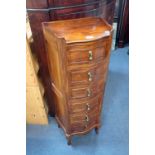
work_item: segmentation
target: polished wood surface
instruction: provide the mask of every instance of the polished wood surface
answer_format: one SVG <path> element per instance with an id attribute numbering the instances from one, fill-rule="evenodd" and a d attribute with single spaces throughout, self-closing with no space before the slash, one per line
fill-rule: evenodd
<path id="1" fill-rule="evenodd" d="M 51 25 L 48 21 L 46 28 L 46 30 L 52 33 L 53 32 L 56 37 L 59 38 L 64 38 L 67 43 L 80 42 L 86 42 L 91 41 L 105 37 L 110 35 L 110 30 L 111 26 L 109 24 L 109 28 L 108 25 L 107 27 L 108 23 L 104 23 L 104 25 L 102 21 L 100 18 L 93 18 L 89 17 L 91 18 L 84 18 L 81 23 L 81 19 L 76 19 L 68 20 L 66 24 L 64 21 L 52 22 L 51 21 Z M 45 21 L 44 24 L 45 25 L 46 25 Z M 74 24 L 76 21 L 76 25 Z M 85 29 L 82 28 L 84 27 Z"/>
<path id="2" fill-rule="evenodd" d="M 91 16 L 98 16 L 105 19 L 110 24 L 112 24 L 113 20 L 115 4 L 115 0 L 72 0 L 74 1 L 68 0 L 28 0 L 26 1 L 26 5 L 28 16 L 30 21 L 30 25 L 32 30 L 33 36 L 33 42 L 31 45 L 31 47 L 36 54 L 38 58 L 40 67 L 39 74 L 43 82 L 45 90 L 45 94 L 49 108 L 49 111 L 50 115 L 54 116 L 55 112 L 54 103 L 53 105 L 54 100 L 51 96 L 51 86 L 48 68 L 47 65 L 47 61 L 44 42 L 43 40 L 43 36 L 41 24 L 43 22 L 53 21 L 66 19 L 70 19 L 81 18 Z M 76 25 L 76 23 L 73 24 Z"/>
<path id="3" fill-rule="evenodd" d="M 56 119 L 59 125 L 58 126 L 62 127 L 68 140 L 68 144 L 71 144 L 71 136 L 81 134 L 85 134 L 94 128 L 97 134 L 100 126 L 100 116 L 102 104 L 103 94 L 105 86 L 108 67 L 109 62 L 110 52 L 112 37 L 112 27 L 104 20 L 100 18 L 96 17 L 89 17 L 85 18 L 70 20 L 66 20 L 51 22 L 43 22 L 43 30 L 45 41 L 46 48 L 47 52 L 48 64 L 51 80 L 52 86 L 51 84 L 52 94 L 56 109 Z M 93 36 L 94 38 L 88 39 L 87 36 Z"/>

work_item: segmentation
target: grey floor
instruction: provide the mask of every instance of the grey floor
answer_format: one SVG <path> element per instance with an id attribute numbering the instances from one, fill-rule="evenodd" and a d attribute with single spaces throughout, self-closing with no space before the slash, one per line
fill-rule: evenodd
<path id="1" fill-rule="evenodd" d="M 103 103 L 104 101 L 102 112 L 101 123 L 102 125 L 99 131 L 99 135 L 96 135 L 94 129 L 86 135 L 82 136 L 74 136 L 72 140 L 72 146 L 67 146 L 66 139 L 62 130 L 58 128 L 55 119 L 50 117 L 49 120 L 49 125 L 45 126 L 35 125 L 27 125 L 27 130 L 26 141 L 27 139 L 26 145 L 27 155 L 128 155 L 129 153 L 129 119 L 129 66 L 128 53 L 127 55 L 128 49 L 128 45 L 127 47 L 113 51 L 112 50 L 110 62 L 109 71 L 105 93 Z"/>

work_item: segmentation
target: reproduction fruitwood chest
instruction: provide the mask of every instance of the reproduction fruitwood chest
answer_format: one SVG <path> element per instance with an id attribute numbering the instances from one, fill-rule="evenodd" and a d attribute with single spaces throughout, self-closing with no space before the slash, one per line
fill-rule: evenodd
<path id="1" fill-rule="evenodd" d="M 86 17 L 88 18 L 83 18 L 68 20 L 64 20 L 52 22 L 43 22 L 43 30 L 45 42 L 47 53 L 48 64 L 51 80 L 51 94 L 54 100 L 56 109 L 56 118 L 59 127 L 63 128 L 69 144 L 71 144 L 71 136 L 76 135 L 85 134 L 94 128 L 97 134 L 100 126 L 100 116 L 102 107 L 102 103 L 108 68 L 110 53 L 112 37 L 112 27 L 104 20 L 98 17 Z"/>

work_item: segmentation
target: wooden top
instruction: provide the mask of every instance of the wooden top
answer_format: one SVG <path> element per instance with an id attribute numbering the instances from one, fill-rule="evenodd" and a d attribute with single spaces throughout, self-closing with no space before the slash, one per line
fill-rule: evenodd
<path id="1" fill-rule="evenodd" d="M 67 43 L 80 42 L 84 42 L 91 41 L 105 37 L 110 35 L 112 30 L 112 26 L 107 23 L 106 21 L 101 18 L 97 17 L 86 17 L 88 18 L 83 18 L 67 20 L 54 21 L 50 22 L 43 22 L 43 26 L 49 33 L 53 33 L 56 37 L 65 39 Z"/>

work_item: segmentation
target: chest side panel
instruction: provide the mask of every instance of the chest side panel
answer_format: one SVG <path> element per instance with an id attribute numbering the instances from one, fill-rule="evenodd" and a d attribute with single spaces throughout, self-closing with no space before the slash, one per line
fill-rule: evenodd
<path id="1" fill-rule="evenodd" d="M 61 65 L 60 61 L 61 63 L 60 57 L 59 59 L 58 46 L 57 39 L 52 35 L 46 32 L 44 32 L 45 36 L 45 42 L 47 50 L 47 53 L 48 65 L 51 77 L 51 80 L 52 82 L 59 91 L 61 90 L 62 83 L 61 82 L 61 75 L 62 77 L 61 73 L 62 75 L 60 68 L 61 68 L 60 63 Z"/>
<path id="2" fill-rule="evenodd" d="M 51 80 L 51 86 L 52 92 L 51 94 L 55 103 L 56 111 L 56 116 L 67 129 L 68 123 L 68 109 L 67 105 L 66 96 L 67 82 L 65 87 L 65 84 L 64 86 L 65 76 L 65 64 L 63 60 L 64 55 L 62 50 L 63 48 L 60 40 L 56 38 L 55 37 L 54 35 L 50 33 L 50 34 L 45 30 L 44 29 L 45 42 L 47 50 L 47 56 L 48 64 Z"/>

